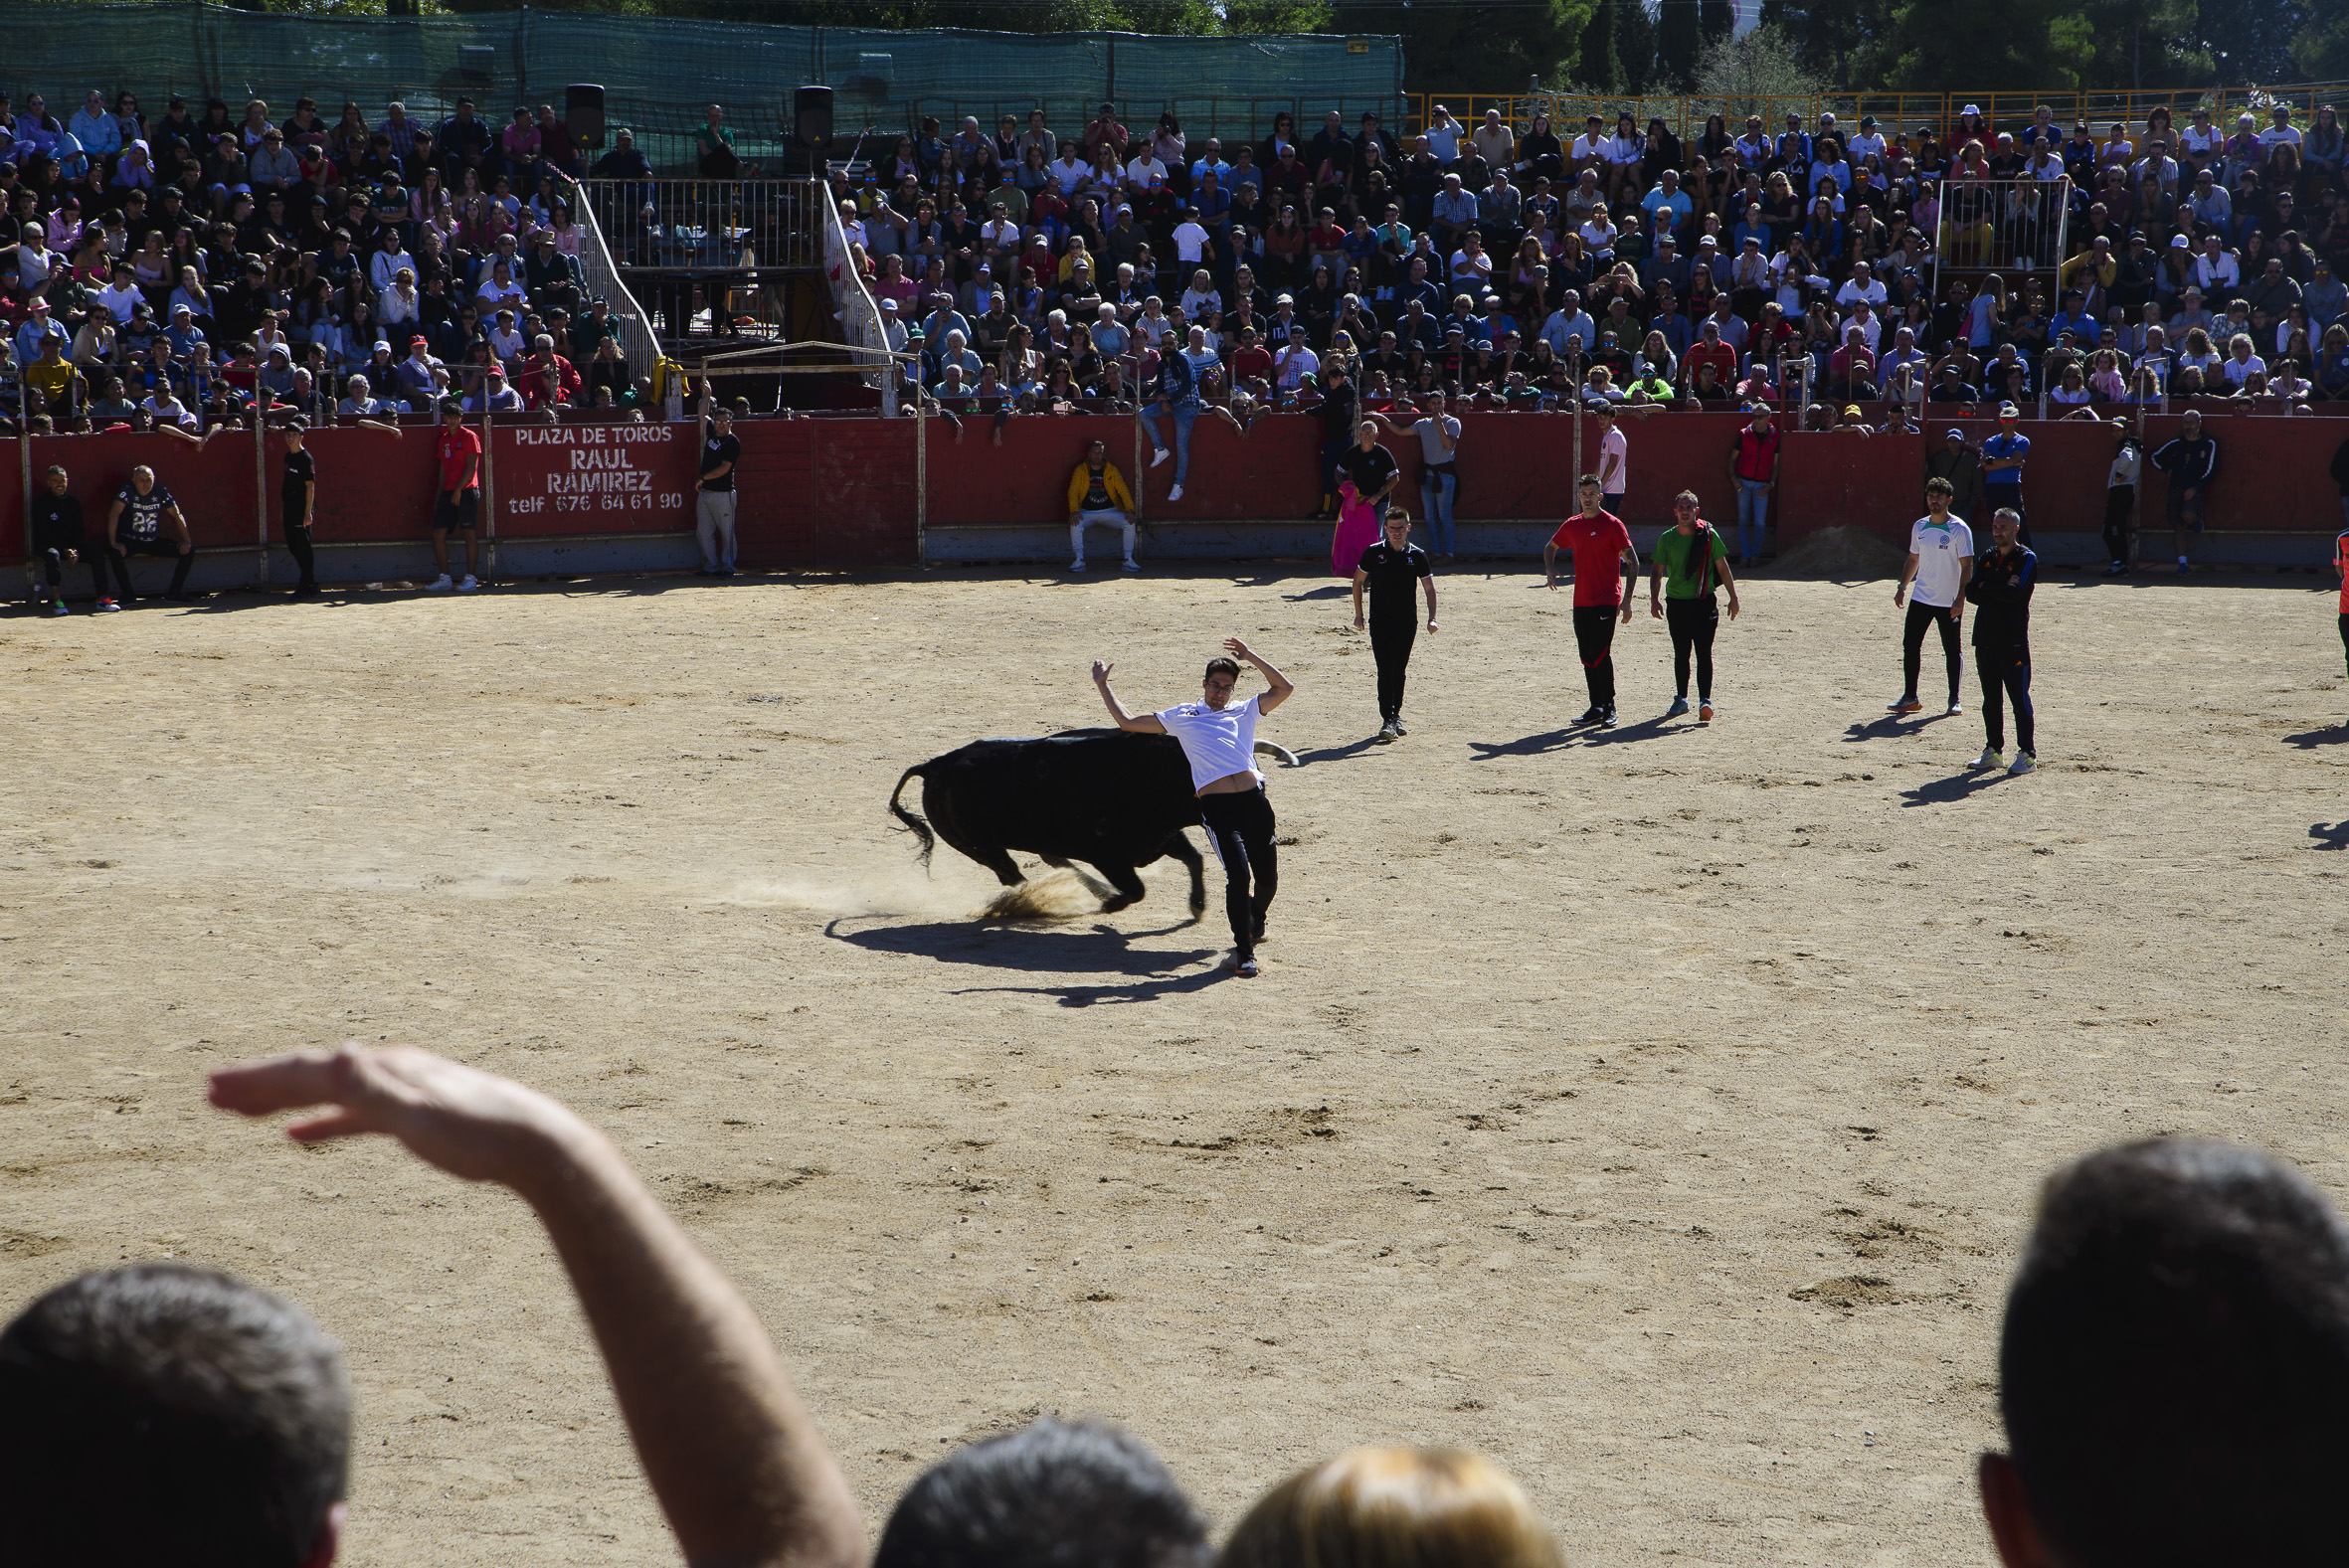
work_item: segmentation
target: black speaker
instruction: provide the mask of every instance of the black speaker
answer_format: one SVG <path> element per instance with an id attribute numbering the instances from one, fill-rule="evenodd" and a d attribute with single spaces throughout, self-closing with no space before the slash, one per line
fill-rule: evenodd
<path id="1" fill-rule="evenodd" d="M 604 89 L 600 85 L 576 84 L 565 88 L 565 121 L 574 146 L 583 149 L 601 149 L 606 141 Z"/>
<path id="2" fill-rule="evenodd" d="M 828 147 L 833 135 L 833 89 L 821 85 L 799 87 L 795 92 L 793 137 L 800 145 L 813 150 Z"/>

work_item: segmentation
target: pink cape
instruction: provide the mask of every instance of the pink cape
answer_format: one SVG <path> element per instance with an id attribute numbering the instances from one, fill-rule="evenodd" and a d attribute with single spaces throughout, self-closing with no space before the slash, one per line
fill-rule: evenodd
<path id="1" fill-rule="evenodd" d="M 1380 539 L 1380 525 L 1375 509 L 1360 499 L 1351 482 L 1341 485 L 1341 508 L 1333 539 L 1332 556 L 1332 574 L 1350 580 L 1355 576 L 1363 552 Z"/>

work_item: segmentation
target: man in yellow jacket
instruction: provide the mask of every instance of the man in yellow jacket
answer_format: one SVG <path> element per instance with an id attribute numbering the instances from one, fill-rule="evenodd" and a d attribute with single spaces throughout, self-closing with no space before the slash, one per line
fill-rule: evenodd
<path id="1" fill-rule="evenodd" d="M 1133 498 L 1118 468 L 1109 459 L 1106 441 L 1094 439 L 1086 456 L 1073 470 L 1068 484 L 1069 532 L 1073 558 L 1071 572 L 1086 572 L 1084 532 L 1088 525 L 1100 524 L 1118 527 L 1123 534 L 1124 570 L 1137 573 L 1141 569 L 1134 555 L 1136 530 Z"/>

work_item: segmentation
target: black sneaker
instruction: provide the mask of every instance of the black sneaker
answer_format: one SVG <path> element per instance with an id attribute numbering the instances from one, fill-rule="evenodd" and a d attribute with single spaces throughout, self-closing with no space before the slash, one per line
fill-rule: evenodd
<path id="1" fill-rule="evenodd" d="M 1252 926 L 1252 941 L 1259 944 L 1265 940 L 1266 930 L 1266 918 L 1260 915 L 1254 918 Z"/>
<path id="2" fill-rule="evenodd" d="M 1594 705 L 1571 722 L 1573 726 L 1586 726 L 1600 723 L 1605 717 L 1605 710 Z"/>
<path id="3" fill-rule="evenodd" d="M 1256 977 L 1259 972 L 1259 965 L 1253 955 L 1244 955 L 1235 958 L 1234 972 L 1237 977 Z"/>
<path id="4" fill-rule="evenodd" d="M 1617 710 L 1610 706 L 1603 713 L 1598 722 L 1601 729 L 1611 729 L 1617 727 L 1619 721 Z"/>

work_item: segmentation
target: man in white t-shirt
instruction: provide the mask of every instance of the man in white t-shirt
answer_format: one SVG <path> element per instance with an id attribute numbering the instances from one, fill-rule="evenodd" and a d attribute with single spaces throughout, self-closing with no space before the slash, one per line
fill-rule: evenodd
<path id="1" fill-rule="evenodd" d="M 2302 145 L 2302 133 L 2290 123 L 2290 110 L 2286 105 L 2276 104 L 2271 110 L 2271 125 L 2259 133 L 2259 140 L 2261 147 L 2271 154 L 2273 148 L 2279 145 L 2289 145 L 2297 148 Z"/>
<path id="2" fill-rule="evenodd" d="M 1178 223 L 1173 231 L 1172 237 L 1179 263 L 1194 267 L 1206 260 L 1210 241 L 1208 231 L 1201 225 L 1195 209 L 1185 208 Z"/>
<path id="3" fill-rule="evenodd" d="M 1618 516 L 1622 515 L 1628 474 L 1627 463 L 1628 443 L 1612 405 L 1602 402 L 1594 405 L 1590 411 L 1597 420 L 1600 432 L 1598 463 L 1595 472 L 1599 482 L 1602 509 Z"/>
<path id="4" fill-rule="evenodd" d="M 1258 974 L 1255 946 L 1263 937 L 1267 912 L 1277 889 L 1276 821 L 1253 762 L 1256 722 L 1292 695 L 1293 683 L 1236 636 L 1222 643 L 1229 656 L 1212 659 L 1205 668 L 1201 700 L 1139 716 L 1126 710 L 1109 685 L 1112 663 L 1095 659 L 1090 672 L 1113 721 L 1124 731 L 1174 736 L 1183 749 L 1203 824 L 1226 875 L 1226 912 L 1235 943 L 1234 971 L 1243 978 Z M 1242 660 L 1255 667 L 1269 683 L 1267 690 L 1235 706 L 1231 700 Z"/>
<path id="5" fill-rule="evenodd" d="M 1963 713 L 1960 693 L 1963 670 L 1961 634 L 1965 588 L 1974 567 L 1974 546 L 1968 525 L 1949 511 L 1955 490 L 1949 480 L 1936 476 L 1925 483 L 1928 514 L 1912 524 L 1909 549 L 1894 603 L 1907 607 L 1903 638 L 1903 695 L 1889 707 L 1896 714 L 1917 713 L 1923 707 L 1917 695 L 1923 638 L 1928 625 L 1938 627 L 1945 660 L 1949 698 L 1946 713 L 1953 716 Z"/>

